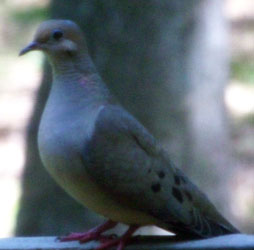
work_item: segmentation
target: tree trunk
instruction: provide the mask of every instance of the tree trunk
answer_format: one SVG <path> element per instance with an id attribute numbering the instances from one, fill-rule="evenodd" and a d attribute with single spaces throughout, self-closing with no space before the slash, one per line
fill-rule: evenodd
<path id="1" fill-rule="evenodd" d="M 224 104 L 224 90 L 228 80 L 229 72 L 229 57 L 228 24 L 223 12 L 224 1 L 216 0 L 213 1 L 205 0 L 196 6 L 195 18 L 195 23 L 190 43 L 187 61 L 187 72 L 189 88 L 187 99 L 188 121 L 188 133 L 190 144 L 187 146 L 192 150 L 185 162 L 191 163 L 182 167 L 198 182 L 199 186 L 203 189 L 222 212 L 224 211 L 228 218 L 232 219 L 231 200 L 232 179 L 236 166 L 231 153 L 229 138 L 229 132 L 228 119 Z"/>

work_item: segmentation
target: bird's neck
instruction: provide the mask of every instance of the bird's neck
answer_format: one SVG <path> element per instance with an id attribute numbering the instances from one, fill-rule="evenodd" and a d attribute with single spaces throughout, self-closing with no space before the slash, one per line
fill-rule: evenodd
<path id="1" fill-rule="evenodd" d="M 72 56 L 65 55 L 53 57 L 49 56 L 50 61 L 52 65 L 53 71 L 53 77 L 57 79 L 62 78 L 69 79 L 70 77 L 73 81 L 73 79 L 77 79 L 85 75 L 90 75 L 96 73 L 96 69 L 89 55 L 84 53 L 80 53 L 80 54 Z"/>
<path id="2" fill-rule="evenodd" d="M 73 102 L 82 100 L 89 103 L 96 102 L 109 102 L 112 98 L 109 91 L 97 72 L 95 67 L 89 55 L 82 55 L 82 54 L 69 60 L 59 58 L 51 60 L 51 62 L 53 69 L 53 82 L 52 91 L 59 92 L 63 92 L 63 98 L 69 99 L 73 99 Z"/>

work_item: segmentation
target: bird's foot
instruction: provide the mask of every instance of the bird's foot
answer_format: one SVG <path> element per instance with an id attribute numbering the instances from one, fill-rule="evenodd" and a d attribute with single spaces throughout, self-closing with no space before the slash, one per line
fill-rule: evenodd
<path id="1" fill-rule="evenodd" d="M 104 250 L 110 248 L 114 246 L 117 246 L 117 250 L 123 250 L 124 246 L 132 239 L 132 235 L 139 227 L 140 226 L 134 225 L 130 226 L 129 228 L 121 237 L 117 238 L 115 234 L 107 235 L 102 235 L 102 233 L 114 227 L 117 223 L 110 220 L 105 223 L 95 228 L 83 233 L 72 233 L 64 237 L 60 237 L 59 239 L 61 242 L 72 241 L 79 241 L 80 243 L 84 243 L 89 241 L 96 240 L 100 241 L 102 243 L 95 249 L 98 250 Z"/>
<path id="2" fill-rule="evenodd" d="M 102 239 L 101 242 L 103 243 L 96 248 L 94 249 L 99 250 L 105 250 L 110 248 L 114 246 L 117 246 L 117 250 L 123 250 L 126 244 L 132 239 L 132 235 L 139 227 L 140 226 L 132 225 L 134 226 L 130 226 L 128 230 L 119 238 L 114 238 Z"/>
<path id="3" fill-rule="evenodd" d="M 110 220 L 107 221 L 107 222 L 101 225 L 86 232 L 82 233 L 72 233 L 66 236 L 62 237 L 61 237 L 58 239 L 62 242 L 71 241 L 78 241 L 81 243 L 83 243 L 94 240 L 103 240 L 101 241 L 108 240 L 113 240 L 113 235 L 105 236 L 107 235 L 100 235 L 104 232 L 114 227 L 117 223 Z"/>

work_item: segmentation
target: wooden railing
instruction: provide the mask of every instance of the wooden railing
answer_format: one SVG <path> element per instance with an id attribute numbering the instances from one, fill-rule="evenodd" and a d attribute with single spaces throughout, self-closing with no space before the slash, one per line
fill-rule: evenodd
<path id="1" fill-rule="evenodd" d="M 134 242 L 126 247 L 126 250 L 216 250 L 242 249 L 247 250 L 247 249 L 254 250 L 254 235 L 234 234 L 236 235 L 229 235 L 212 238 L 209 239 L 180 242 L 173 242 L 172 237 L 164 236 L 143 236 L 137 237 Z M 77 242 L 59 242 L 56 237 L 16 237 L 12 238 L 4 238 L 0 239 L 0 250 L 89 250 L 93 249 L 98 246 L 98 242 L 91 242 L 84 244 L 80 244 Z"/>

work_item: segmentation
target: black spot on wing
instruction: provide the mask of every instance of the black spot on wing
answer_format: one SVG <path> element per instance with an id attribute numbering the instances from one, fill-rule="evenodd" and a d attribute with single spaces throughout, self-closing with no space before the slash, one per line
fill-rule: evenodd
<path id="1" fill-rule="evenodd" d="M 163 171 L 159 171 L 158 174 L 159 178 L 163 179 L 165 177 L 165 173 Z"/>
<path id="2" fill-rule="evenodd" d="M 182 203 L 183 201 L 183 196 L 181 192 L 178 188 L 174 187 L 172 187 L 172 194 L 178 201 L 178 202 Z"/>
<path id="3" fill-rule="evenodd" d="M 186 184 L 187 182 L 186 178 L 183 176 L 178 176 L 183 183 Z"/>
<path id="4" fill-rule="evenodd" d="M 181 184 L 180 177 L 178 175 L 174 175 L 174 181 L 176 185 L 180 185 Z"/>
<path id="5" fill-rule="evenodd" d="M 153 184 L 151 187 L 152 191 L 156 193 L 160 191 L 161 190 L 161 186 L 160 183 L 155 183 L 157 184 Z"/>
<path id="6" fill-rule="evenodd" d="M 188 200 L 191 201 L 193 200 L 193 198 L 190 192 L 186 190 L 184 192 Z"/>

